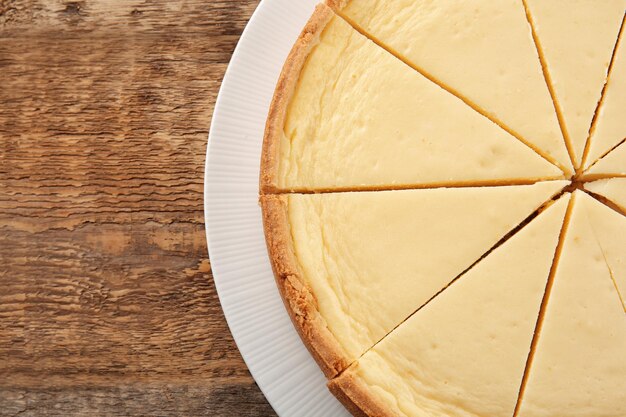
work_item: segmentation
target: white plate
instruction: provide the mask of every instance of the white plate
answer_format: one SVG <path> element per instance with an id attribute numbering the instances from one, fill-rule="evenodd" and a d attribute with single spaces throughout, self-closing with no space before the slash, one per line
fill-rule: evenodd
<path id="1" fill-rule="evenodd" d="M 253 376 L 270 403 L 281 417 L 350 416 L 326 389 L 326 380 L 301 341 L 290 321 L 275 284 L 265 246 L 260 209 L 258 205 L 258 184 L 260 157 L 265 122 L 275 86 L 283 64 L 293 44 L 312 12 L 317 0 L 262 0 L 242 35 L 225 76 L 215 108 L 209 139 L 205 177 L 205 214 L 208 246 L 215 283 L 228 324 L 241 353 Z"/>

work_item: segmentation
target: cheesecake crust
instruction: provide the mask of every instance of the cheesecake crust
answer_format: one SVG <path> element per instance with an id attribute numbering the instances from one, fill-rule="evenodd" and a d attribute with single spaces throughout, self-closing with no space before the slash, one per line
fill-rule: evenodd
<path id="1" fill-rule="evenodd" d="M 319 312 L 316 298 L 304 280 L 301 268 L 296 256 L 289 223 L 287 195 L 267 195 L 259 197 L 263 215 L 264 229 L 268 251 L 275 277 L 282 299 L 294 325 L 304 343 L 328 379 L 336 376 L 350 365 L 345 351 L 327 327 L 325 321 Z"/>
<path id="2" fill-rule="evenodd" d="M 300 74 L 312 49 L 316 46 L 325 27 L 336 16 L 329 6 L 338 3 L 329 1 L 329 5 L 319 4 L 295 43 L 285 63 L 278 81 L 267 119 L 261 159 L 260 182 L 260 201 L 267 247 L 273 271 L 282 300 L 295 327 L 305 345 L 327 378 L 332 380 L 349 367 L 348 355 L 328 328 L 318 309 L 317 300 L 303 278 L 303 273 L 296 255 L 290 228 L 288 212 L 288 196 L 276 194 L 282 191 L 278 186 L 279 155 L 287 110 L 299 80 Z M 349 409 L 355 416 L 367 416 L 356 405 Z M 367 397 L 367 391 L 363 389 L 358 391 L 363 399 Z M 334 395 L 338 395 L 343 391 L 338 389 Z M 388 413 L 380 416 L 392 416 Z"/>
<path id="3" fill-rule="evenodd" d="M 348 370 L 329 382 L 328 387 L 331 392 L 344 406 L 354 417 L 401 417 L 376 398 L 363 382 L 355 376 L 351 374 Z"/>
<path id="4" fill-rule="evenodd" d="M 334 10 L 339 11 L 341 10 L 347 5 L 350 0 L 326 0 L 326 4 Z"/>
<path id="5" fill-rule="evenodd" d="M 316 46 L 325 27 L 336 14 L 325 4 L 319 4 L 296 41 L 284 65 L 276 87 L 268 115 L 264 136 L 261 160 L 260 179 L 260 191 L 261 195 L 276 193 L 281 191 L 278 186 L 280 148 L 284 130 L 283 130 L 287 111 L 300 77 L 301 72 L 312 49 Z"/>

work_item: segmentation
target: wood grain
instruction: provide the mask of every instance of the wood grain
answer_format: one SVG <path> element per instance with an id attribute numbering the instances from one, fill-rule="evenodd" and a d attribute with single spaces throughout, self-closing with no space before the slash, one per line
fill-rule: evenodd
<path id="1" fill-rule="evenodd" d="M 0 415 L 56 416 L 127 415 L 176 416 L 261 416 L 274 415 L 248 373 L 231 338 L 216 297 L 204 235 L 202 193 L 204 155 L 212 110 L 221 79 L 239 36 L 258 1 L 204 1 L 200 0 L 152 1 L 122 0 L 76 1 L 0 0 Z"/>

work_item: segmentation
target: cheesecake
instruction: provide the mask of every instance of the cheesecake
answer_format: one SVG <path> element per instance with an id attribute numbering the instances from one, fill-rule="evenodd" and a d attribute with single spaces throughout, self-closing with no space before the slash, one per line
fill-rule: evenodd
<path id="1" fill-rule="evenodd" d="M 332 0 L 330 5 L 349 21 L 424 74 L 472 104 L 476 108 L 518 136 L 525 139 L 530 145 L 568 172 L 572 172 L 572 163 L 565 147 L 558 119 L 528 22 L 522 0 L 477 1 L 457 0 L 423 1 L 353 0 Z"/>
<path id="2" fill-rule="evenodd" d="M 322 7 L 315 14 L 288 60 L 288 65 L 279 82 L 283 89 L 273 102 L 266 135 L 262 166 L 262 189 L 266 192 L 294 192 L 392 188 L 430 187 L 462 183 L 470 185 L 504 184 L 563 178 L 563 172 L 499 126 L 361 34 L 329 9 Z M 481 141 L 467 141 L 467 132 L 471 132 Z"/>
<path id="3" fill-rule="evenodd" d="M 626 177 L 626 142 L 622 141 L 618 146 L 608 152 L 605 156 L 592 165 L 586 170 L 584 175 L 590 179 L 599 177 L 603 178 L 612 177 Z"/>
<path id="4" fill-rule="evenodd" d="M 331 390 L 358 408 L 372 410 L 368 415 L 387 416 L 417 416 L 424 415 L 509 417 L 513 415 L 533 337 L 533 333 L 552 266 L 569 201 L 569 193 L 546 209 L 508 241 L 484 258 L 433 301 L 417 311 L 391 334 L 372 348 L 339 377 L 331 382 Z"/>
<path id="5" fill-rule="evenodd" d="M 626 138 L 626 126 L 623 122 L 626 118 L 626 46 L 624 40 L 624 24 L 622 28 L 614 56 L 611 61 L 611 68 L 605 88 L 605 93 L 600 102 L 595 123 L 592 127 L 588 152 L 585 159 L 585 168 L 596 162 L 602 157 Z"/>
<path id="6" fill-rule="evenodd" d="M 526 380 L 520 395 L 519 417 L 553 417 L 622 416 L 626 414 L 626 314 L 601 247 L 598 242 L 588 211 L 589 207 L 601 204 L 582 193 L 574 196 L 574 205 L 564 238 L 562 250 L 537 336 L 536 347 L 530 361 Z"/>
<path id="7" fill-rule="evenodd" d="M 342 371 L 342 365 L 352 362 L 445 287 L 567 185 L 567 181 L 549 181 L 531 185 L 492 187 L 474 187 L 312 194 L 290 194 L 262 197 L 261 202 L 265 215 L 266 235 L 275 272 L 286 287 L 283 292 L 302 290 L 297 300 L 309 299 L 309 293 L 314 295 L 315 303 L 293 312 L 317 318 L 305 325 L 314 325 L 318 329 L 309 329 L 303 325 L 299 330 L 314 348 L 315 354 L 326 374 L 332 376 Z M 322 340 L 316 340 L 321 333 L 325 335 Z"/>
<path id="8" fill-rule="evenodd" d="M 576 167 L 580 167 L 592 122 L 603 89 L 606 83 L 609 69 L 622 21 L 625 4 L 624 0 L 603 0 L 602 7 L 598 7 L 598 2 L 593 0 L 525 0 L 529 17 L 532 21 L 538 43 L 538 48 L 544 61 L 545 70 L 551 81 L 572 158 Z M 614 74 L 620 79 L 619 67 Z M 607 147 L 595 145 L 594 149 Z M 595 152 L 590 158 L 597 158 Z M 611 108 L 615 105 L 609 102 Z M 610 127 L 605 125 L 601 129 Z"/>
<path id="9" fill-rule="evenodd" d="M 591 1 L 487 0 L 330 0 L 317 6 L 285 62 L 268 112 L 260 166 L 259 197 L 268 252 L 278 289 L 297 332 L 328 381 L 329 389 L 354 416 L 379 417 L 621 417 L 626 415 L 626 104 L 623 32 L 626 0 Z"/>
<path id="10" fill-rule="evenodd" d="M 626 218 L 621 211 L 619 212 L 606 205 L 600 204 L 588 197 L 582 194 L 580 198 L 584 198 L 585 207 L 589 221 L 595 237 L 601 250 L 613 281 L 619 294 L 621 300 L 626 309 L 626 250 Z"/>
<path id="11" fill-rule="evenodd" d="M 626 178 L 609 178 L 607 179 L 599 180 L 586 184 L 585 189 L 597 195 L 606 199 L 616 205 L 619 210 L 626 214 Z"/>

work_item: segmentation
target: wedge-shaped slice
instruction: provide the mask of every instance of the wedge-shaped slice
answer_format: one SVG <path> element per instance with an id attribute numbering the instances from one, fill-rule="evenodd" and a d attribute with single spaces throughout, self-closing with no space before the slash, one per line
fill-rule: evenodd
<path id="1" fill-rule="evenodd" d="M 533 220 L 509 240 L 482 260 L 469 271 L 385 338 L 338 378 L 330 383 L 330 387 L 347 406 L 360 409 L 370 416 L 423 416 L 468 417 L 472 416 L 511 417 L 514 411 L 542 300 L 547 284 L 569 200 L 568 194 Z"/>
<path id="2" fill-rule="evenodd" d="M 586 172 L 586 176 L 594 176 L 598 175 L 602 176 L 606 175 L 613 176 L 626 176 L 626 142 L 624 142 L 590 167 L 590 169 Z"/>
<path id="3" fill-rule="evenodd" d="M 585 185 L 585 189 L 595 194 L 602 196 L 618 206 L 626 214 L 626 178 L 610 178 L 592 182 Z"/>
<path id="4" fill-rule="evenodd" d="M 571 163 L 559 125 L 556 113 L 542 70 L 538 54 L 522 2 L 518 0 L 438 0 L 395 1 L 377 0 L 331 0 L 331 4 L 357 26 L 415 67 L 462 96 L 561 164 L 563 168 L 571 170 Z"/>
<path id="5" fill-rule="evenodd" d="M 585 208 L 591 225 L 610 271 L 612 277 L 616 286 L 625 309 L 626 293 L 626 217 L 591 197 L 584 194 L 578 200 Z"/>
<path id="6" fill-rule="evenodd" d="M 563 246 L 528 375 L 525 389 L 522 395 L 518 417 L 553 417 L 626 416 L 626 321 L 626 316 L 601 249 L 597 242 L 583 205 L 575 200 L 569 227 L 566 233 Z M 577 201 L 583 197 L 578 191 L 574 197 Z"/>
<path id="7" fill-rule="evenodd" d="M 262 180 L 266 192 L 281 190 L 323 190 L 440 185 L 464 183 L 501 183 L 562 177 L 562 172 L 510 134 L 360 34 L 325 6 L 320 5 L 295 48 L 279 85 L 267 132 Z"/>
<path id="8" fill-rule="evenodd" d="M 600 99 L 626 7 L 626 0 L 603 0 L 600 6 L 596 0 L 526 0 L 538 41 L 544 57 L 556 97 L 568 134 L 576 166 L 581 164 L 584 151 L 594 114 Z"/>
<path id="9" fill-rule="evenodd" d="M 603 100 L 599 109 L 595 126 L 591 134 L 588 154 L 586 158 L 586 167 L 591 165 L 620 142 L 626 138 L 626 87 L 626 47 L 624 39 L 624 28 L 623 26 L 621 37 L 615 55 L 607 83 Z"/>
<path id="10" fill-rule="evenodd" d="M 332 376 L 353 361 L 460 274 L 565 185 L 564 180 L 525 186 L 492 187 L 314 194 L 295 194 L 262 197 L 266 238 L 278 283 L 293 319 L 303 338 L 327 375 Z"/>

